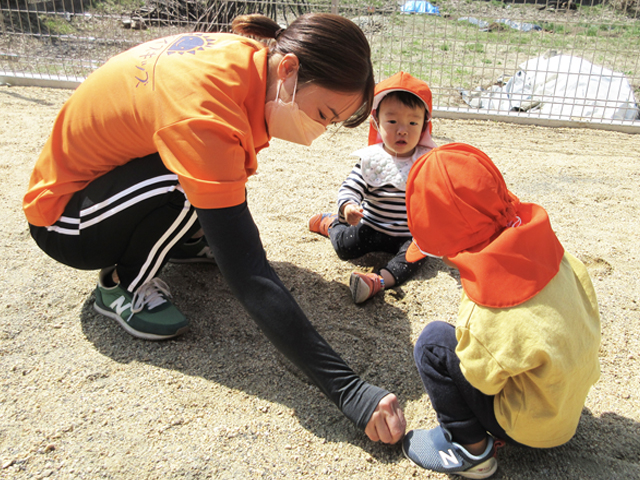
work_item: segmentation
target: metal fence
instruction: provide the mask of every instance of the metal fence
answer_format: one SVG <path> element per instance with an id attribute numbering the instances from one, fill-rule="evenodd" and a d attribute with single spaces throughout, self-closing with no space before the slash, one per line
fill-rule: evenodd
<path id="1" fill-rule="evenodd" d="M 636 100 L 640 94 L 640 0 L 621 0 L 619 4 L 587 0 L 577 3 L 573 0 L 498 1 L 468 0 L 402 0 L 398 3 L 375 0 L 322 0 L 316 1 L 135 0 L 0 0 L 0 83 L 73 87 L 110 57 L 132 46 L 157 37 L 188 31 L 228 31 L 231 20 L 238 14 L 258 12 L 270 16 L 284 26 L 304 12 L 334 12 L 350 18 L 360 26 L 370 41 L 377 82 L 402 69 L 429 83 L 434 96 L 434 110 L 441 116 L 469 116 L 550 125 L 586 126 L 640 132 L 640 121 Z"/>

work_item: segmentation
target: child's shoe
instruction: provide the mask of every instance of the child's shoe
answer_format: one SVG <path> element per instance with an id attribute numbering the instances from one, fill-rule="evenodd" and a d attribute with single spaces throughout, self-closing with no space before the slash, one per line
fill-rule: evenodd
<path id="1" fill-rule="evenodd" d="M 337 214 L 324 213 L 322 214 L 317 214 L 311 217 L 309 221 L 309 231 L 320 234 L 326 237 L 329 237 L 329 229 L 334 222 L 338 218 Z"/>
<path id="2" fill-rule="evenodd" d="M 375 295 L 379 292 L 384 289 L 384 281 L 382 277 L 375 273 L 366 273 L 352 272 L 350 279 L 350 288 L 354 303 L 362 303 Z"/>
<path id="3" fill-rule="evenodd" d="M 119 285 L 107 286 L 108 276 L 111 276 L 115 266 L 101 270 L 99 277 L 99 282 L 95 291 L 95 300 L 94 307 L 96 311 L 115 320 L 130 334 L 136 337 L 148 340 L 162 340 L 172 338 L 185 333 L 188 329 L 188 321 L 180 311 L 169 301 L 170 293 L 167 284 L 160 279 L 155 278 L 144 284 L 133 294 Z"/>
<path id="4" fill-rule="evenodd" d="M 215 264 L 215 260 L 207 241 L 204 235 L 195 240 L 190 240 L 175 247 L 170 251 L 168 261 L 172 263 L 210 263 Z"/>
<path id="5" fill-rule="evenodd" d="M 488 436 L 488 446 L 480 456 L 472 455 L 460 445 L 452 441 L 450 433 L 440 426 L 430 430 L 414 430 L 407 433 L 403 440 L 402 447 L 404 455 L 412 462 L 418 466 L 426 469 L 449 474 L 454 474 L 473 479 L 482 479 L 487 478 L 495 473 L 497 469 L 497 461 L 495 457 L 494 437 Z"/>

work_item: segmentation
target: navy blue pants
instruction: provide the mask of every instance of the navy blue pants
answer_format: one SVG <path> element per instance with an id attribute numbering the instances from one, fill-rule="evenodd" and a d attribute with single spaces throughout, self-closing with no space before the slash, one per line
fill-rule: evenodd
<path id="1" fill-rule="evenodd" d="M 457 344 L 454 327 L 446 322 L 436 321 L 428 324 L 422 332 L 414 348 L 414 357 L 416 365 L 437 416 L 438 422 L 452 434 L 454 441 L 461 444 L 471 444 L 483 440 L 489 431 L 494 437 L 513 442 L 498 423 L 494 413 L 494 396 L 485 395 L 466 380 L 460 369 L 460 362 L 455 352 Z"/>
<path id="2" fill-rule="evenodd" d="M 389 271 L 396 281 L 396 285 L 400 285 L 412 277 L 427 260 L 426 258 L 416 262 L 408 262 L 404 256 L 412 241 L 412 236 L 395 237 L 380 232 L 361 222 L 354 226 L 338 222 L 336 219 L 329 231 L 330 238 L 335 251 L 340 259 L 347 260 L 358 258 L 368 253 L 377 252 L 383 252 L 395 255 L 383 268 Z"/>

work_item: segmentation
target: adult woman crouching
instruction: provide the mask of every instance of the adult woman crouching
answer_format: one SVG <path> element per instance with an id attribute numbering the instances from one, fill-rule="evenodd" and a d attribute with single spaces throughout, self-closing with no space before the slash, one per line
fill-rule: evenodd
<path id="1" fill-rule="evenodd" d="M 183 34 L 154 40 L 120 54 L 90 75 L 63 106 L 33 172 L 23 206 L 35 241 L 48 255 L 64 264 L 80 269 L 101 269 L 95 295 L 95 309 L 116 320 L 129 334 L 154 341 L 174 337 L 188 330 L 188 321 L 169 299 L 168 286 L 156 276 L 167 260 L 215 261 L 231 289 L 268 338 L 328 396 L 371 440 L 395 443 L 404 435 L 405 421 L 395 395 L 361 380 L 319 335 L 268 262 L 246 200 L 245 182 L 257 169 L 257 154 L 274 137 L 309 146 L 333 122 L 352 128 L 362 123 L 370 112 L 374 85 L 369 46 L 363 33 L 353 23 L 335 14 L 306 14 L 284 29 L 262 15 L 241 16 L 232 23 L 234 34 L 218 33 Z"/>

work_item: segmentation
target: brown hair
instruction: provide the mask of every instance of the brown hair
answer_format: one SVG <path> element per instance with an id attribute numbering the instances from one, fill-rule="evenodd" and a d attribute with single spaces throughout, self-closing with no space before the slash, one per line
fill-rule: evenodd
<path id="1" fill-rule="evenodd" d="M 398 90 L 390 92 L 383 97 L 380 101 L 378 105 L 377 109 L 379 109 L 381 104 L 387 99 L 394 98 L 404 105 L 410 108 L 416 108 L 420 107 L 426 110 L 426 106 L 423 100 L 419 97 L 411 92 Z"/>
<path id="2" fill-rule="evenodd" d="M 291 53 L 295 54 L 300 62 L 299 75 L 299 83 L 313 83 L 333 91 L 348 93 L 362 93 L 363 103 L 353 116 L 342 123 L 346 127 L 351 128 L 362 124 L 368 117 L 372 107 L 375 84 L 370 55 L 370 47 L 365 36 L 358 26 L 346 18 L 334 14 L 310 13 L 298 17 L 285 29 L 269 18 L 258 14 L 238 16 L 232 21 L 232 31 L 237 34 L 262 39 L 274 39 L 269 44 L 272 52 L 284 54 Z"/>
<path id="3" fill-rule="evenodd" d="M 385 95 L 380 101 L 375 111 L 376 120 L 379 120 L 379 113 L 381 106 L 387 99 L 394 98 L 401 103 L 406 106 L 413 109 L 418 108 L 424 108 L 424 121 L 423 130 L 427 127 L 427 123 L 429 116 L 429 112 L 425 103 L 419 96 L 407 91 L 392 91 Z"/>

